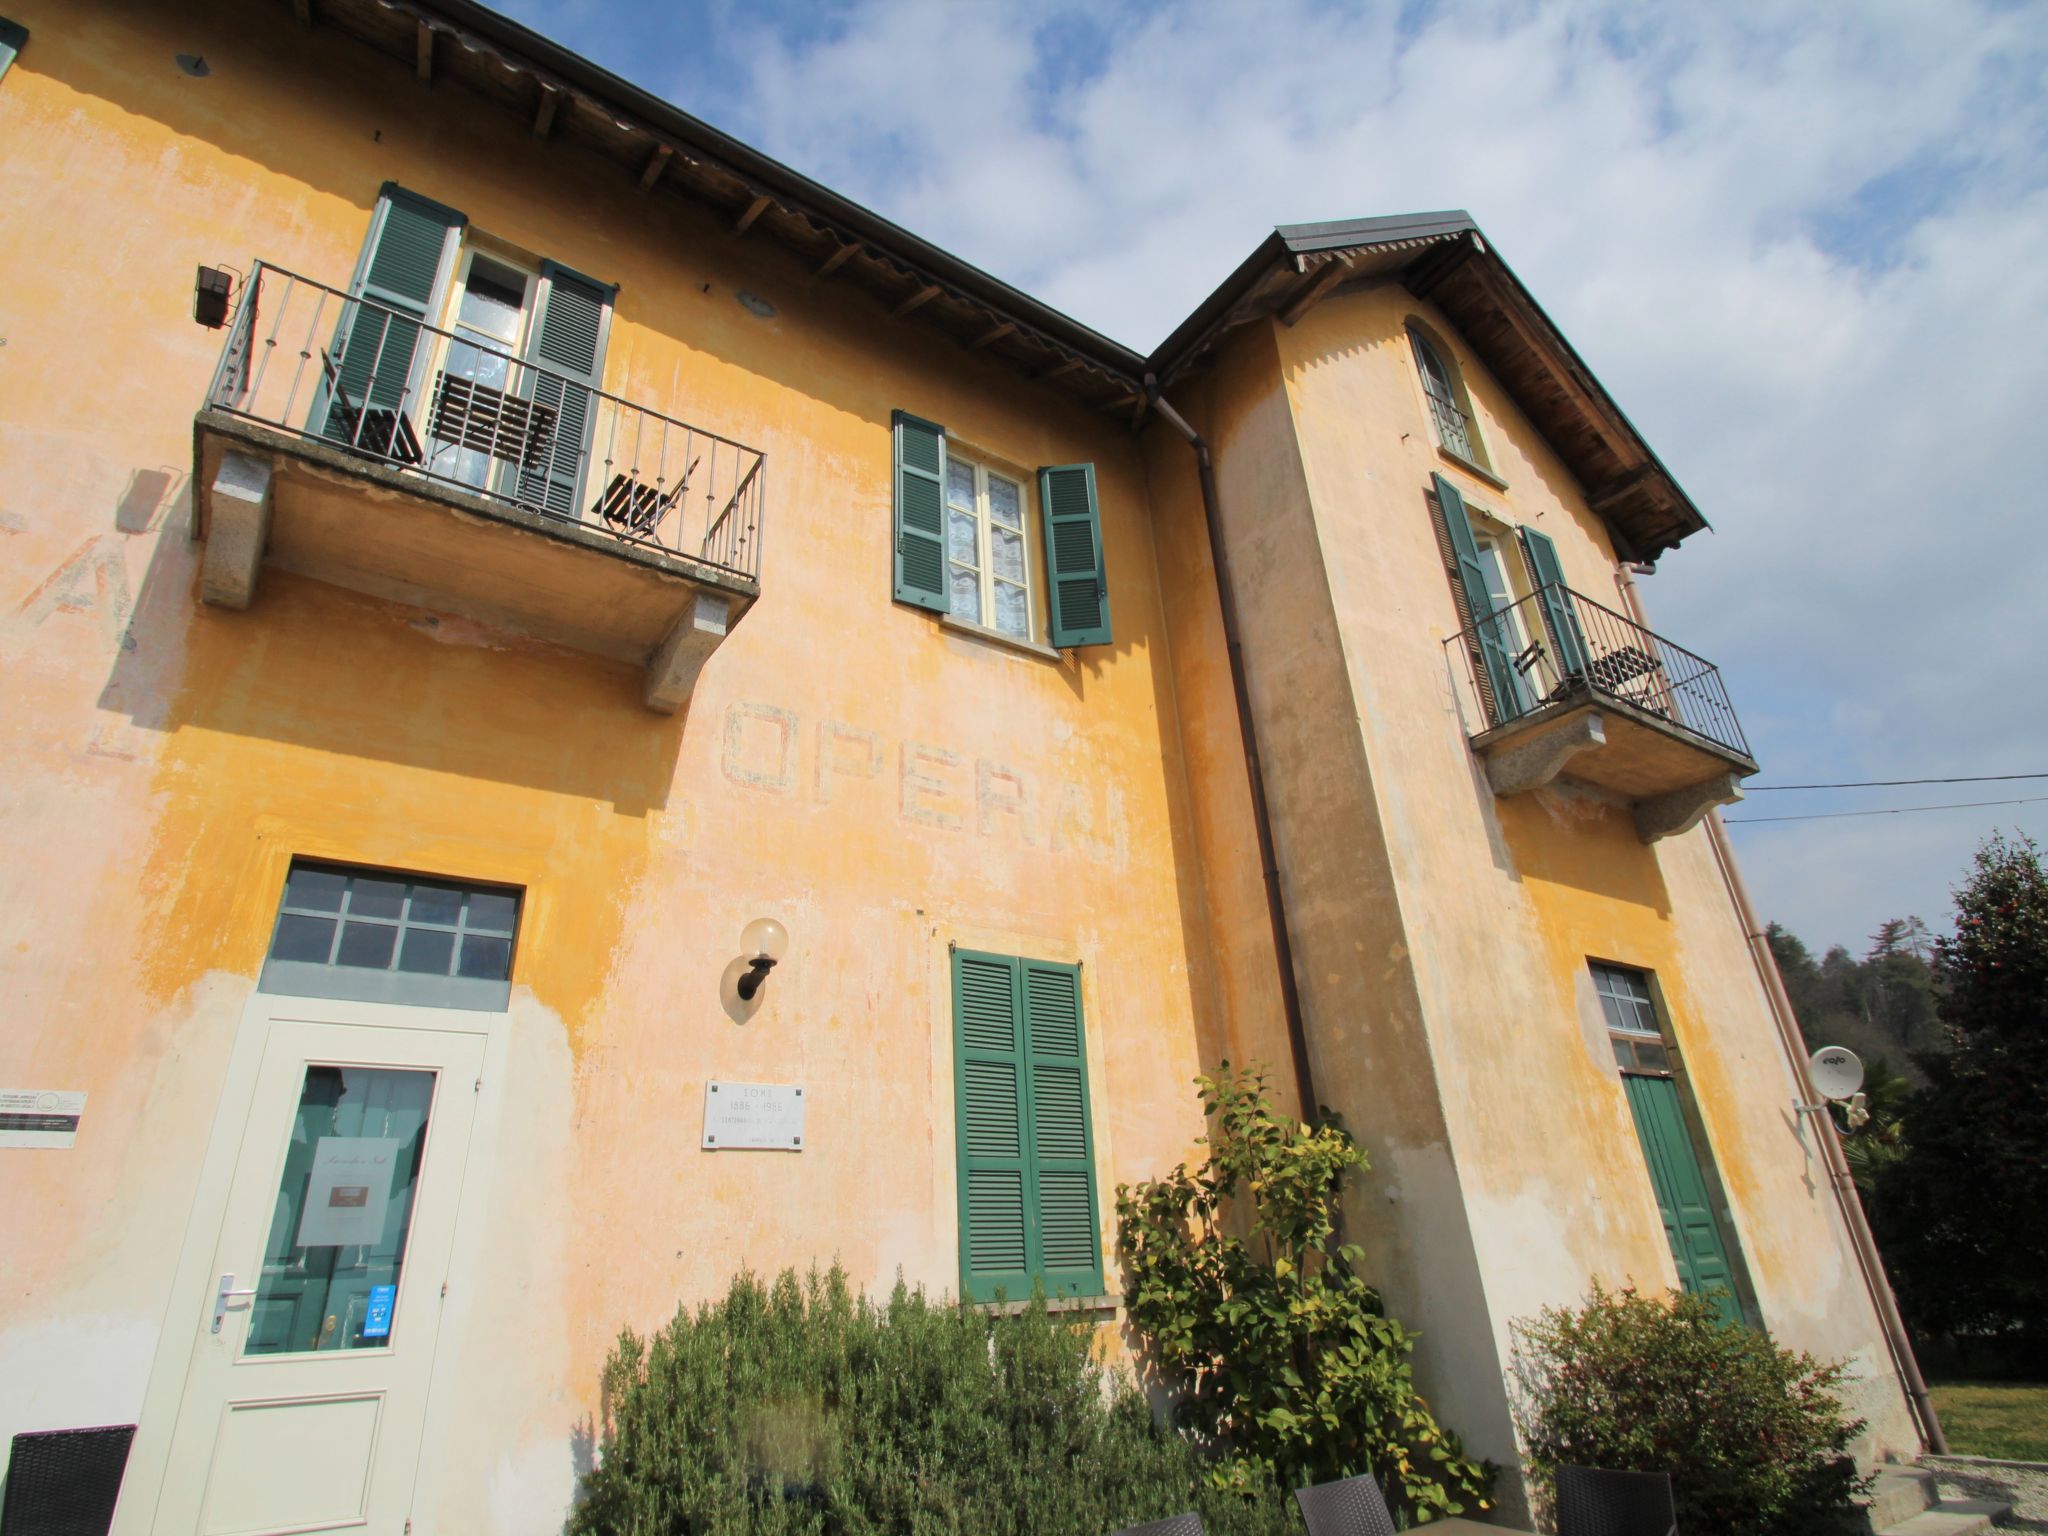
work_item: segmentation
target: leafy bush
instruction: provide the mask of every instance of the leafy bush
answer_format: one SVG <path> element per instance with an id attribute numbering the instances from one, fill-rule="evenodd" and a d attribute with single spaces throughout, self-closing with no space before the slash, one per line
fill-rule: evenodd
<path id="1" fill-rule="evenodd" d="M 1179 1421 L 1224 1454 L 1212 1475 L 1220 1487 L 1315 1484 L 1370 1470 L 1400 1516 L 1413 1524 L 1487 1508 L 1493 1470 L 1466 1458 L 1456 1437 L 1437 1423 L 1413 1385 L 1408 1358 L 1415 1336 L 1385 1313 L 1379 1296 L 1354 1270 L 1363 1253 L 1356 1245 L 1331 1246 L 1342 1179 L 1367 1160 L 1333 1117 L 1314 1129 L 1270 1107 L 1263 1075 L 1233 1072 L 1227 1062 L 1216 1076 L 1197 1080 L 1211 1126 L 1208 1161 L 1192 1172 L 1185 1164 L 1160 1181 L 1118 1188 L 1119 1250 L 1127 1311 L 1165 1385 L 1176 1394 Z"/>
<path id="2" fill-rule="evenodd" d="M 1210 1531 L 1235 1536 L 1277 1536 L 1288 1514 L 1271 1482 L 1252 1484 L 1241 1497 L 1217 1490 L 1188 1440 L 1156 1426 L 1143 1395 L 1096 1359 L 1091 1327 L 1048 1315 L 1041 1302 L 1003 1318 L 943 1303 L 898 1284 L 884 1305 L 854 1297 L 838 1267 L 803 1282 L 787 1271 L 769 1287 L 742 1273 L 722 1300 L 677 1316 L 650 1340 L 624 1333 L 605 1367 L 601 1454 L 568 1529 L 576 1536 L 937 1536 L 1105 1532 L 1199 1506 Z"/>
<path id="3" fill-rule="evenodd" d="M 1864 1422 L 1847 1417 L 1840 1395 L 1845 1367 L 1779 1348 L 1761 1331 L 1722 1322 L 1712 1302 L 1678 1292 L 1657 1299 L 1627 1288 L 1611 1293 L 1596 1283 L 1583 1307 L 1550 1309 L 1516 1324 L 1517 1418 L 1538 1488 L 1548 1495 L 1559 1464 L 1670 1473 L 1681 1531 L 1733 1536 L 1815 1536 L 1863 1529 L 1851 1498 L 1865 1486 L 1846 1450 Z"/>

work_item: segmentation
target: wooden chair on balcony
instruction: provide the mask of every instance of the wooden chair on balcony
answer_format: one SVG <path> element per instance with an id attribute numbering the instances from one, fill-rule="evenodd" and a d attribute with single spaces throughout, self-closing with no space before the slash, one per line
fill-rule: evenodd
<path id="1" fill-rule="evenodd" d="M 657 483 L 649 484 L 630 471 L 615 473 L 592 509 L 593 514 L 613 531 L 627 537 L 652 539 L 671 509 L 680 501 L 701 458 L 692 461 L 676 484 L 664 492 Z"/>
<path id="2" fill-rule="evenodd" d="M 349 446 L 407 466 L 420 464 L 424 456 L 413 425 L 404 410 L 371 405 L 366 411 L 352 400 L 342 383 L 338 370 L 325 347 L 320 354 L 330 396 L 328 423 L 331 429 L 326 435 L 340 438 Z"/>

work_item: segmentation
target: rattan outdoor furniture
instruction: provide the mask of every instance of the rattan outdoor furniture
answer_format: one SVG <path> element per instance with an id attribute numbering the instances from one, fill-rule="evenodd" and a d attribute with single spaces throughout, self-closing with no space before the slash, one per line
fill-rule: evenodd
<path id="1" fill-rule="evenodd" d="M 1184 1514 L 1128 1527 L 1116 1533 L 1115 1536 L 1206 1536 L 1199 1512 L 1191 1511 Z"/>
<path id="2" fill-rule="evenodd" d="M 1295 1494 L 1310 1536 L 1395 1536 L 1396 1528 L 1379 1484 L 1371 1474 L 1362 1474 L 1345 1479 L 1298 1489 Z"/>
<path id="3" fill-rule="evenodd" d="M 1559 1536 L 1677 1536 L 1674 1505 L 1669 1474 L 1564 1466 L 1557 1469 L 1556 1488 Z"/>

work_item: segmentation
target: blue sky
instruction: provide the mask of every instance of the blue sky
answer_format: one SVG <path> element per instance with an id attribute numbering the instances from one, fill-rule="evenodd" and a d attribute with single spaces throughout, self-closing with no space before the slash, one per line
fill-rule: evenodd
<path id="1" fill-rule="evenodd" d="M 1951 0 L 1826 5 L 1466 0 L 986 4 L 901 0 L 784 3 L 504 0 L 509 14 L 1120 340 L 1149 350 L 1276 224 L 1451 207 L 1470 209 L 1715 524 L 1642 583 L 1656 627 L 1723 666 L 1769 784 L 2048 771 L 2048 510 L 2036 466 L 2048 396 L 2048 5 Z M 1914 912 L 1945 928 L 1949 889 L 1994 825 L 2048 837 L 2046 800 L 2029 806 L 1733 827 L 1758 905 L 1815 943 L 1861 947 L 1882 919 Z M 1729 818 L 2048 795 L 2044 781 L 1831 794 L 1755 794 Z"/>

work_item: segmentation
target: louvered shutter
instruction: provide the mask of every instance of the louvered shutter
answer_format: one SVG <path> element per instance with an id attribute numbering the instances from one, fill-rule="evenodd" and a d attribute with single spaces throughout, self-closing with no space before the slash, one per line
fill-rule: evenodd
<path id="1" fill-rule="evenodd" d="M 1733 1291 L 1733 1270 L 1719 1225 L 1712 1210 L 1699 1156 L 1686 1125 L 1676 1082 L 1668 1077 L 1624 1073 L 1623 1082 L 1650 1174 L 1660 1213 L 1683 1290 L 1710 1298 L 1725 1321 L 1734 1324 L 1743 1322 L 1740 1304 Z"/>
<path id="2" fill-rule="evenodd" d="M 1562 674 L 1584 678 L 1587 672 L 1588 647 L 1565 585 L 1554 541 L 1536 529 L 1521 528 L 1520 536 L 1558 668 Z"/>
<path id="3" fill-rule="evenodd" d="M 1104 1292 L 1078 967 L 1027 960 L 1021 962 L 1027 1068 L 1027 1100 L 1032 1158 L 1033 1222 L 1037 1239 L 1034 1272 L 1042 1277 L 1047 1296 L 1098 1296 Z"/>
<path id="4" fill-rule="evenodd" d="M 945 546 L 944 486 L 946 470 L 945 428 L 898 410 L 893 415 L 894 463 L 894 597 L 898 601 L 941 613 L 950 611 Z"/>
<path id="5" fill-rule="evenodd" d="M 582 502 L 581 487 L 595 423 L 595 391 L 601 384 L 603 356 L 616 286 L 601 284 L 550 261 L 543 263 L 538 315 L 530 334 L 525 360 L 538 366 L 526 371 L 521 394 L 554 412 L 552 435 L 545 450 L 520 470 L 519 499 L 563 517 L 577 518 Z"/>
<path id="6" fill-rule="evenodd" d="M 969 1301 L 1030 1296 L 1032 1265 L 1030 1166 L 1019 962 L 1005 957 L 956 950 L 954 957 L 955 1044 L 962 1296 Z"/>
<path id="7" fill-rule="evenodd" d="M 19 24 L 0 17 L 0 78 L 4 76 L 20 50 L 25 46 L 28 36 L 28 30 Z"/>
<path id="8" fill-rule="evenodd" d="M 1440 526 L 1452 553 L 1457 593 L 1462 596 L 1468 632 L 1479 651 L 1480 669 L 1488 691 L 1495 723 L 1504 723 L 1520 714 L 1520 693 L 1505 629 L 1506 617 L 1496 617 L 1462 494 L 1439 473 L 1433 475 Z"/>
<path id="9" fill-rule="evenodd" d="M 1045 541 L 1052 643 L 1061 648 L 1112 643 L 1111 627 L 1095 476 L 1092 463 L 1040 468 L 1039 489 Z"/>
<path id="10" fill-rule="evenodd" d="M 464 214 L 388 184 L 383 189 L 353 293 L 372 304 L 348 305 L 332 351 L 341 394 L 353 411 L 337 399 L 324 401 L 324 435 L 346 441 L 355 438 L 356 412 L 366 408 L 399 409 L 413 416 L 418 410 L 419 379 L 415 366 L 422 322 L 427 320 L 451 270 L 457 241 L 451 237 L 467 224 Z"/>

